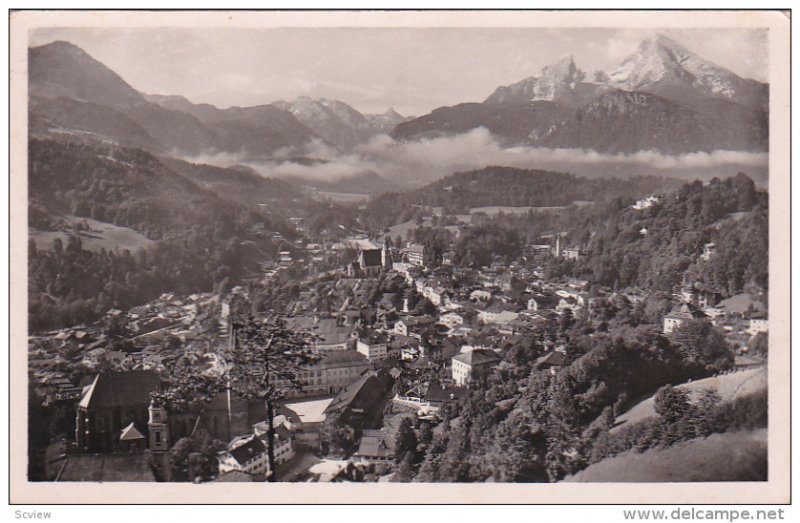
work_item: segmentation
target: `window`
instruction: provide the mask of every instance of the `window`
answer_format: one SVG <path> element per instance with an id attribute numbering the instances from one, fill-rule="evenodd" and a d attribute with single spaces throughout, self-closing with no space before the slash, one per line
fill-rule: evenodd
<path id="1" fill-rule="evenodd" d="M 156 431 L 154 434 L 155 438 L 155 443 L 161 443 L 161 433 L 160 431 Z"/>

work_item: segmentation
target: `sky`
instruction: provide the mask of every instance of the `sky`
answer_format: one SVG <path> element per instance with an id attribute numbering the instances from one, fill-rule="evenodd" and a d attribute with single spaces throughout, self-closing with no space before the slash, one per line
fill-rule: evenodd
<path id="1" fill-rule="evenodd" d="M 635 50 L 639 42 L 656 31 L 624 29 L 465 28 L 285 28 L 256 29 L 122 28 L 39 28 L 30 33 L 30 46 L 42 45 L 57 40 L 71 41 L 117 73 L 136 89 L 148 94 L 182 95 L 195 103 L 210 103 L 219 107 L 256 105 L 303 96 L 339 99 L 366 113 L 380 113 L 392 107 L 404 115 L 422 115 L 438 107 L 484 100 L 498 87 L 538 74 L 541 68 L 571 53 L 579 69 L 611 70 Z M 704 29 L 659 30 L 703 57 L 744 77 L 767 81 L 767 33 L 760 29 Z"/>

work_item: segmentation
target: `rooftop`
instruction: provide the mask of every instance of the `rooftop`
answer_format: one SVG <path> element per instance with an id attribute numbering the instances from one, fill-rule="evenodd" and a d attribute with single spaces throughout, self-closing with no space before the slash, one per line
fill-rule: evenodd
<path id="1" fill-rule="evenodd" d="M 229 451 L 228 451 L 235 460 L 240 464 L 244 464 L 256 457 L 266 452 L 266 447 L 262 441 L 258 437 L 254 437 L 247 442 Z"/>
<path id="2" fill-rule="evenodd" d="M 161 380 L 155 372 L 150 370 L 135 370 L 120 372 L 106 372 L 98 374 L 81 400 L 79 406 L 85 408 L 98 408 L 121 407 L 145 403 L 149 403 L 149 394 L 159 388 L 161 384 Z"/>
<path id="3" fill-rule="evenodd" d="M 378 431 L 365 430 L 359 445 L 358 455 L 369 457 L 393 457 L 395 453 L 394 446 L 394 441 L 382 432 Z"/>
<path id="4" fill-rule="evenodd" d="M 461 362 L 471 366 L 496 363 L 500 358 L 497 354 L 492 351 L 483 349 L 475 349 L 470 351 L 461 353 L 453 357 L 453 360 Z"/>
<path id="5" fill-rule="evenodd" d="M 692 305 L 687 303 L 683 303 L 672 310 L 666 317 L 685 320 L 703 318 L 707 315 Z"/>

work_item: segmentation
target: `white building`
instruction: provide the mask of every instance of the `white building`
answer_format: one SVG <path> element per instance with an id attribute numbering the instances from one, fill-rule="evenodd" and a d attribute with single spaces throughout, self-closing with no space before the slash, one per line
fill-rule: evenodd
<path id="1" fill-rule="evenodd" d="M 405 250 L 406 255 L 408 262 L 413 265 L 420 266 L 424 266 L 425 256 L 425 250 L 423 245 L 415 244 L 410 244 Z"/>
<path id="2" fill-rule="evenodd" d="M 689 320 L 703 318 L 707 316 L 695 307 L 687 303 L 684 303 L 672 310 L 669 314 L 664 317 L 663 324 L 663 331 L 665 334 L 669 334 Z"/>
<path id="3" fill-rule="evenodd" d="M 703 254 L 701 255 L 701 259 L 707 261 L 716 253 L 716 247 L 715 243 L 705 243 L 703 249 Z"/>
<path id="4" fill-rule="evenodd" d="M 482 289 L 475 289 L 470 294 L 470 299 L 477 301 L 486 301 L 490 300 L 492 296 L 492 292 Z"/>
<path id="5" fill-rule="evenodd" d="M 464 322 L 464 318 L 460 314 L 453 312 L 448 313 L 444 314 L 439 317 L 439 323 L 446 326 L 451 329 L 456 328 L 462 326 Z"/>
<path id="6" fill-rule="evenodd" d="M 652 195 L 645 198 L 639 200 L 632 205 L 632 209 L 641 210 L 651 207 L 655 204 L 661 200 L 656 196 Z"/>
<path id="7" fill-rule="evenodd" d="M 260 474 L 267 475 L 269 469 L 267 439 L 266 427 L 257 426 L 256 432 L 250 436 L 235 439 L 226 450 L 219 453 L 218 458 L 218 469 L 220 475 L 232 471 L 238 471 L 250 474 Z M 295 454 L 291 434 L 284 426 L 277 426 L 275 430 L 275 446 L 274 453 L 276 465 L 280 465 L 291 459 Z"/>
<path id="8" fill-rule="evenodd" d="M 754 317 L 749 320 L 749 326 L 748 333 L 754 336 L 761 332 L 768 332 L 768 319 L 765 317 Z"/>
<path id="9" fill-rule="evenodd" d="M 388 346 L 386 337 L 377 333 L 370 333 L 359 338 L 357 342 L 357 352 L 364 355 L 368 360 L 372 361 L 386 359 L 388 352 Z"/>
<path id="10" fill-rule="evenodd" d="M 491 323 L 499 325 L 505 325 L 515 320 L 519 317 L 519 313 L 507 310 L 495 311 L 497 310 L 488 309 L 487 310 L 479 311 L 478 314 L 479 319 L 484 323 Z"/>
<path id="11" fill-rule="evenodd" d="M 452 358 L 452 364 L 451 368 L 452 378 L 458 386 L 466 386 L 475 378 L 486 373 L 498 363 L 500 358 L 492 350 L 476 349 L 467 352 L 463 352 Z"/>
<path id="12" fill-rule="evenodd" d="M 439 287 L 432 287 L 427 285 L 422 288 L 421 294 L 428 299 L 436 306 L 442 305 L 446 297 L 445 290 Z"/>

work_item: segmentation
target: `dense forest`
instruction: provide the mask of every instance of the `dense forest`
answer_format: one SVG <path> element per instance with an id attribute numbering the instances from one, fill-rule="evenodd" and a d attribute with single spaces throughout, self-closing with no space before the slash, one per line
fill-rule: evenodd
<path id="1" fill-rule="evenodd" d="M 95 146 L 31 140 L 29 161 L 30 227 L 46 230 L 60 227 L 59 216 L 69 214 L 131 228 L 157 241 L 152 249 L 134 252 L 113 249 L 89 250 L 83 248 L 80 238 L 73 233 L 66 242 L 56 238 L 52 246 L 29 245 L 29 322 L 32 330 L 65 326 L 94 320 L 112 307 L 124 309 L 154 298 L 164 292 L 187 292 L 208 291 L 240 278 L 255 268 L 265 249 L 272 248 L 268 240 L 248 241 L 248 229 L 255 224 L 263 224 L 266 229 L 289 230 L 284 223 L 217 196 L 173 171 L 146 152 L 110 146 Z"/>
<path id="2" fill-rule="evenodd" d="M 195 226 L 206 227 L 212 224 L 217 235 L 230 237 L 250 224 L 265 218 L 223 199 L 212 192 L 204 189 L 169 168 L 145 151 L 106 145 L 89 145 L 33 139 L 29 146 L 29 164 L 30 226 L 36 227 L 49 224 L 40 222 L 47 214 L 63 213 L 129 227 L 155 240 L 181 234 Z"/>
<path id="3" fill-rule="evenodd" d="M 551 258 L 544 261 L 548 277 L 574 276 L 587 279 L 591 284 L 619 289 L 634 287 L 654 292 L 670 293 L 686 281 L 703 283 L 724 298 L 743 292 L 755 294 L 766 293 L 768 288 L 768 193 L 757 189 L 750 177 L 740 173 L 734 177 L 722 180 L 714 179 L 704 186 L 701 182 L 687 183 L 670 192 L 661 194 L 660 200 L 649 208 L 635 210 L 632 198 L 621 197 L 591 206 L 571 207 L 552 213 L 497 214 L 465 229 L 457 239 L 444 225 L 450 223 L 447 218 L 433 219 L 433 226 L 421 225 L 411 230 L 408 239 L 423 244 L 434 259 L 452 249 L 454 264 L 476 268 L 489 264 L 497 255 L 507 261 L 515 259 L 527 244 L 552 244 L 554 233 L 562 233 L 562 246 L 580 247 L 582 254 L 578 260 Z M 705 244 L 714 243 L 715 253 L 706 260 L 702 256 Z"/>
<path id="4" fill-rule="evenodd" d="M 445 482 L 506 481 L 519 482 L 553 482 L 580 471 L 588 465 L 627 450 L 663 447 L 714 433 L 766 426 L 766 394 L 738 398 L 735 406 L 710 393 L 694 404 L 669 386 L 730 368 L 734 358 L 723 337 L 700 321 L 685 330 L 684 336 L 671 339 L 663 336 L 650 326 L 633 324 L 630 316 L 616 315 L 606 331 L 596 331 L 589 323 L 581 321 L 565 329 L 563 325 L 556 336 L 568 340 L 566 348 L 571 364 L 555 373 L 536 367 L 535 360 L 544 350 L 538 338 L 527 338 L 506 353 L 497 371 L 471 384 L 469 396 L 450 408 L 444 409 L 442 429 L 405 447 L 399 457 L 399 481 Z M 611 434 L 615 419 L 639 399 L 654 393 L 661 387 L 666 387 L 655 400 L 658 415 Z"/>
<path id="5" fill-rule="evenodd" d="M 679 181 L 660 177 L 644 176 L 626 179 L 608 178 L 590 179 L 569 174 L 530 169 L 492 166 L 473 171 L 456 173 L 419 189 L 403 193 L 390 193 L 372 200 L 365 209 L 362 221 L 372 227 L 390 226 L 414 218 L 420 206 L 442 207 L 444 214 L 468 213 L 470 208 L 488 206 L 542 207 L 567 206 L 580 201 L 602 202 L 615 198 L 636 198 L 678 187 Z"/>
<path id="6" fill-rule="evenodd" d="M 631 208 L 625 200 L 617 199 L 606 205 L 581 210 L 563 224 L 570 242 L 583 248 L 586 254 L 569 269 L 576 276 L 588 277 L 594 283 L 617 288 L 636 286 L 653 291 L 670 291 L 686 278 L 705 283 L 723 295 L 729 296 L 745 291 L 766 292 L 768 285 L 768 197 L 767 191 L 758 191 L 750 178 L 741 173 L 725 180 L 714 179 L 706 185 L 699 182 L 685 184 L 650 208 L 639 210 Z M 707 260 L 701 258 L 706 243 L 715 243 L 716 253 Z"/>
<path id="7" fill-rule="evenodd" d="M 585 254 L 576 261 L 548 257 L 545 268 L 549 278 L 580 275 L 594 285 L 622 288 L 637 287 L 647 291 L 646 299 L 638 304 L 610 300 L 577 320 L 553 322 L 507 351 L 497 371 L 471 385 L 470 394 L 454 408 L 444 411 L 443 429 L 402 446 L 398 471 L 400 481 L 558 481 L 604 459 L 627 451 L 669 447 L 681 442 L 733 430 L 749 430 L 767 426 L 766 393 L 758 392 L 725 402 L 711 392 L 693 400 L 671 386 L 732 369 L 734 355 L 724 336 L 706 320 L 688 321 L 668 337 L 660 334 L 659 321 L 672 305 L 671 294 L 683 281 L 701 281 L 724 297 L 743 292 L 766 294 L 768 269 L 768 194 L 756 189 L 750 177 L 740 174 L 729 179 L 688 183 L 665 195 L 648 209 L 633 209 L 631 199 L 616 198 L 604 204 L 570 209 L 557 213 L 502 214 L 451 240 L 457 264 L 474 265 L 474 259 L 496 259 L 492 238 L 527 238 L 536 243 L 555 231 L 566 232 L 566 240 L 582 248 Z M 616 418 L 640 400 L 654 394 L 656 415 L 611 432 Z M 548 343 L 563 343 L 569 364 L 554 374 L 535 365 Z M 421 227 L 411 232 L 415 239 L 435 246 L 447 240 L 445 228 Z M 701 255 L 705 244 L 714 243 L 717 250 L 705 260 Z M 751 349 L 764 353 L 754 342 Z M 417 427 L 418 434 L 429 432 Z"/>

